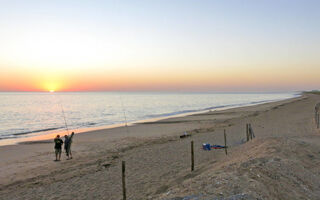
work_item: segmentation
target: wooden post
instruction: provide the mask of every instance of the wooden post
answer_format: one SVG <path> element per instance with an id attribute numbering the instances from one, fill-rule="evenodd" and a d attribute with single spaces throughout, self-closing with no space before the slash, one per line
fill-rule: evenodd
<path id="1" fill-rule="evenodd" d="M 225 148 L 225 152 L 227 156 L 227 140 L 226 135 L 226 131 L 224 128 L 224 136 Z"/>
<path id="2" fill-rule="evenodd" d="M 122 161 L 122 181 L 123 195 L 123 200 L 126 200 L 126 190 L 125 175 L 125 161 Z"/>
<path id="3" fill-rule="evenodd" d="M 317 127 L 319 130 L 320 122 L 320 117 L 318 112 L 317 117 Z"/>
<path id="4" fill-rule="evenodd" d="M 251 125 L 250 123 L 250 127 L 249 127 L 251 135 L 251 139 L 256 137 L 255 136 L 255 135 Z"/>
<path id="5" fill-rule="evenodd" d="M 253 138 L 253 136 L 251 124 L 249 124 L 249 128 L 250 138 L 251 141 Z"/>
<path id="6" fill-rule="evenodd" d="M 194 143 L 195 142 L 191 141 L 191 171 L 194 171 Z"/>
<path id="7" fill-rule="evenodd" d="M 246 124 L 246 130 L 247 142 L 249 141 L 249 124 Z"/>

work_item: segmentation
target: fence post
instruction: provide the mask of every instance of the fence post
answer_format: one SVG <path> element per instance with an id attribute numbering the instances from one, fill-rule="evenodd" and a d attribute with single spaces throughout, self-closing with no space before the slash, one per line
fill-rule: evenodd
<path id="1" fill-rule="evenodd" d="M 251 124 L 249 124 L 249 131 L 250 135 L 249 133 L 250 136 L 250 140 L 254 139 L 253 138 L 253 136 Z"/>
<path id="2" fill-rule="evenodd" d="M 250 138 L 249 137 L 249 124 L 246 124 L 247 137 L 247 141 L 248 143 Z"/>
<path id="3" fill-rule="evenodd" d="M 125 161 L 122 161 L 122 181 L 123 195 L 123 200 L 126 200 L 126 190 L 125 175 Z"/>
<path id="4" fill-rule="evenodd" d="M 318 112 L 317 117 L 317 127 L 319 130 L 320 122 L 320 117 Z"/>
<path id="5" fill-rule="evenodd" d="M 254 137 L 255 139 L 255 135 L 253 130 L 251 126 L 251 123 L 250 126 L 250 131 L 253 139 Z"/>
<path id="6" fill-rule="evenodd" d="M 191 171 L 194 171 L 194 143 L 195 142 L 191 141 Z"/>
<path id="7" fill-rule="evenodd" d="M 227 140 L 226 135 L 226 131 L 224 128 L 224 136 L 225 148 L 225 152 L 227 156 Z"/>

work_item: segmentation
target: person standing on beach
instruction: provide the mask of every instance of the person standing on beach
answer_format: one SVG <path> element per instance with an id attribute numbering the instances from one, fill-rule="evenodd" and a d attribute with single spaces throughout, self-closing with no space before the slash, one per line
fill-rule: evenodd
<path id="1" fill-rule="evenodd" d="M 65 136 L 65 142 L 64 146 L 66 153 L 66 154 L 68 158 L 66 159 L 72 159 L 72 155 L 71 148 L 72 140 L 74 133 L 73 131 L 70 136 L 66 135 Z"/>
<path id="2" fill-rule="evenodd" d="M 60 139 L 60 135 L 57 135 L 55 139 L 54 138 L 55 147 L 54 145 L 56 160 L 54 161 L 60 161 L 61 157 L 61 150 L 63 142 L 61 138 Z"/>
<path id="3" fill-rule="evenodd" d="M 69 137 L 70 136 L 66 135 L 63 137 L 65 138 L 64 143 L 64 147 L 66 155 L 68 158 L 66 159 L 69 159 L 69 151 L 68 153 L 69 145 Z"/>

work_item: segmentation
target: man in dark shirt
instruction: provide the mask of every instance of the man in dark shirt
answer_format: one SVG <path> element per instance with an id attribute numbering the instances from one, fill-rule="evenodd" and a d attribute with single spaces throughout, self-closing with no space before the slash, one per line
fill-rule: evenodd
<path id="1" fill-rule="evenodd" d="M 60 135 L 57 135 L 55 139 L 54 138 L 55 147 L 54 145 L 56 160 L 54 161 L 60 161 L 61 157 L 61 151 L 63 142 L 61 138 L 60 139 Z"/>
<path id="2" fill-rule="evenodd" d="M 65 136 L 65 142 L 64 146 L 66 153 L 66 154 L 68 158 L 66 159 L 72 159 L 72 155 L 71 148 L 72 140 L 74 133 L 73 131 L 72 134 L 70 136 L 66 135 Z"/>

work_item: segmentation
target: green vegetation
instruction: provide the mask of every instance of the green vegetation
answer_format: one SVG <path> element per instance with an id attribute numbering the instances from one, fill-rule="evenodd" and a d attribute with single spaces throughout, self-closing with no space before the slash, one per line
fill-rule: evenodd
<path id="1" fill-rule="evenodd" d="M 306 92 L 304 93 L 313 94 L 320 95 L 320 91 L 318 90 L 313 90 L 311 91 Z"/>

